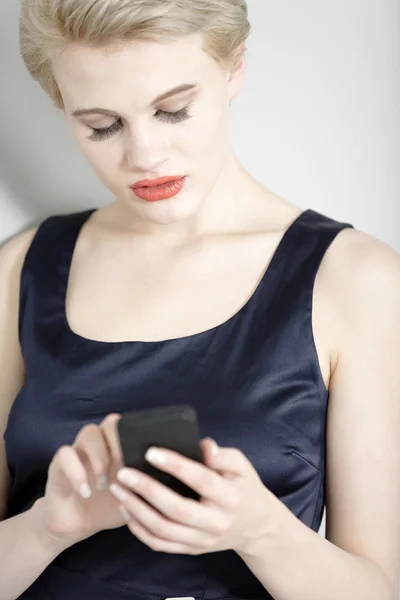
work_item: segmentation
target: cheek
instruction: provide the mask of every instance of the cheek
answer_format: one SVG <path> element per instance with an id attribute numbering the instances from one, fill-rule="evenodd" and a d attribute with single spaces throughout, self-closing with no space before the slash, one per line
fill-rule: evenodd
<path id="1" fill-rule="evenodd" d="M 229 145 L 230 141 L 230 129 L 229 108 L 222 107 L 214 108 L 202 114 L 201 118 L 198 114 L 193 117 L 193 127 L 188 129 L 185 133 L 185 139 L 186 149 L 192 156 L 203 157 L 209 162 L 213 160 L 222 153 L 224 153 Z"/>
<path id="2" fill-rule="evenodd" d="M 83 156 L 90 164 L 96 173 L 102 173 L 107 171 L 109 166 L 112 170 L 118 159 L 118 144 L 115 143 L 115 138 L 108 140 L 99 142 L 95 142 L 89 139 L 91 133 L 91 129 L 78 125 L 71 121 L 69 122 L 73 136 Z"/>
<path id="3" fill-rule="evenodd" d="M 92 142 L 86 139 L 83 144 L 81 141 L 81 150 L 84 156 L 98 176 L 104 181 L 108 180 L 118 168 L 120 161 L 119 155 L 121 151 L 121 144 L 109 140 L 102 142 Z"/>

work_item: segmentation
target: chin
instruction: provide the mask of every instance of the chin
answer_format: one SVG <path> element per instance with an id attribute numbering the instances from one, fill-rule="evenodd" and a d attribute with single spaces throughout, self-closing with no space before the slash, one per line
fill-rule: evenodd
<path id="1" fill-rule="evenodd" d="M 146 202 L 131 196 L 127 199 L 126 203 L 133 212 L 139 215 L 141 219 L 148 222 L 163 225 L 167 225 L 182 222 L 194 216 L 198 211 L 202 204 L 202 200 L 188 193 L 186 194 L 182 193 L 172 198 L 155 202 Z"/>

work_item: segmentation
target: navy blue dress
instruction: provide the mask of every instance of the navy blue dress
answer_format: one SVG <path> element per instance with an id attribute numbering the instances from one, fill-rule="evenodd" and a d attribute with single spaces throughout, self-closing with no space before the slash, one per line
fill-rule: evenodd
<path id="1" fill-rule="evenodd" d="M 166 341 L 147 342 L 139 341 L 110 342 L 92 341 L 73 332 L 67 323 L 65 305 L 67 285 L 74 248 L 82 226 L 96 208 L 72 214 L 51 216 L 42 222 L 27 253 L 21 276 L 19 333 L 28 379 L 13 403 L 4 437 L 12 481 L 7 518 L 27 510 L 44 492 L 49 464 L 60 445 L 72 444 L 79 430 L 89 422 L 100 423 L 108 414 L 177 403 L 191 403 L 198 411 L 201 436 L 211 436 L 222 446 L 238 447 L 249 458 L 267 487 L 306 525 L 317 532 L 321 524 L 325 493 L 325 441 L 328 392 L 322 378 L 312 331 L 312 299 L 315 277 L 324 254 L 338 233 L 351 224 L 337 222 L 312 210 L 305 210 L 288 228 L 252 297 L 235 315 L 222 324 L 200 333 Z M 101 532 L 61 553 L 20 598 L 28 600 L 161 600 L 172 597 L 190 597 L 207 600 L 269 599 L 273 598 L 233 550 L 196 556 L 155 553 L 124 528 Z"/>

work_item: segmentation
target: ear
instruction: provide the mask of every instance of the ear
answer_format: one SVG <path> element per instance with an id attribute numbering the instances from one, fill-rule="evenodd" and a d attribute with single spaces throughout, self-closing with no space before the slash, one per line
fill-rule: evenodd
<path id="1" fill-rule="evenodd" d="M 245 54 L 247 50 L 246 42 L 243 42 L 240 48 L 242 52 L 242 57 L 239 63 L 236 67 L 235 70 L 230 73 L 229 74 L 228 84 L 229 88 L 229 100 L 230 102 L 238 95 L 242 88 L 243 84 L 246 67 L 246 61 Z"/>

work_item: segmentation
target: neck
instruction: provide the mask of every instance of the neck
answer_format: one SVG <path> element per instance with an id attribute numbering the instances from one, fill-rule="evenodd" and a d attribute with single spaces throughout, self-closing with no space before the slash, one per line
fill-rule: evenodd
<path id="1" fill-rule="evenodd" d="M 194 215 L 174 223 L 162 224 L 145 221 L 132 212 L 118 200 L 109 207 L 114 209 L 115 219 L 125 231 L 151 239 L 165 245 L 172 246 L 184 245 L 208 234 L 240 230 L 244 220 L 251 210 L 252 199 L 260 190 L 260 185 L 247 172 L 231 151 L 226 162 L 214 186 Z"/>

